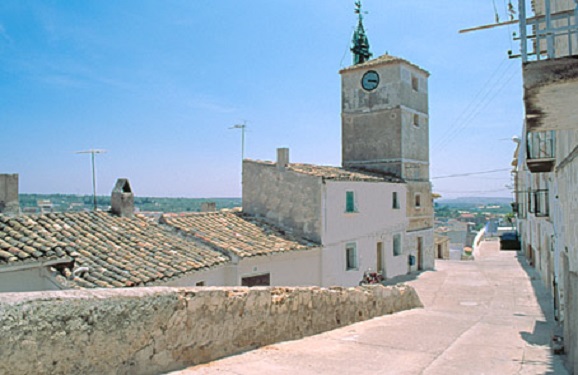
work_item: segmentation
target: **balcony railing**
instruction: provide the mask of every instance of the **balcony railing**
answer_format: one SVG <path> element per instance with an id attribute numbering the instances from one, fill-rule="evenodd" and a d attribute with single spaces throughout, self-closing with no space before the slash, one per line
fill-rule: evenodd
<path id="1" fill-rule="evenodd" d="M 538 15 L 527 19 L 526 0 L 519 0 L 519 21 L 520 33 L 519 38 L 521 42 L 521 57 L 523 62 L 550 59 L 578 54 L 578 0 L 573 0 L 576 4 L 575 8 L 555 13 L 552 13 L 551 6 L 551 0 L 545 0 L 545 11 L 543 15 Z M 560 48 L 561 43 L 565 45 L 565 48 Z"/>
<path id="2" fill-rule="evenodd" d="M 555 135 L 554 131 L 545 131 L 541 132 L 527 132 L 527 154 L 526 163 L 529 169 L 532 173 L 551 172 L 555 164 Z"/>

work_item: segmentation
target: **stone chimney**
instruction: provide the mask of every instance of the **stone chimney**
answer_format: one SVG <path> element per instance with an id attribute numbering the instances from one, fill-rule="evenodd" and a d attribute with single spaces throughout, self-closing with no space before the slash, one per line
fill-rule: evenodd
<path id="1" fill-rule="evenodd" d="M 111 212 L 116 215 L 123 217 L 132 217 L 134 214 L 134 196 L 128 179 L 124 178 L 119 178 L 116 183 L 111 195 Z"/>
<path id="2" fill-rule="evenodd" d="M 20 213 L 19 198 L 19 174 L 0 174 L 0 214 L 17 215 Z"/>
<path id="3" fill-rule="evenodd" d="M 277 167 L 280 171 L 284 171 L 289 164 L 289 148 L 278 148 L 277 151 L 277 161 L 276 163 Z"/>
<path id="4" fill-rule="evenodd" d="M 216 202 L 202 202 L 201 205 L 200 211 L 203 212 L 216 212 Z"/>

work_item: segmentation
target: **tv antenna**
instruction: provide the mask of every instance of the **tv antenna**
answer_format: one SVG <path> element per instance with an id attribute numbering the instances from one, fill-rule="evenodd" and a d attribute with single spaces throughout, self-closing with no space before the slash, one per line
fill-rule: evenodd
<path id="1" fill-rule="evenodd" d="M 244 160 L 245 146 L 245 132 L 247 127 L 246 122 L 247 121 L 243 121 L 243 124 L 237 124 L 229 128 L 230 129 L 241 129 L 241 145 L 242 157 L 242 161 Z"/>
<path id="2" fill-rule="evenodd" d="M 93 195 L 93 211 L 97 211 L 96 185 L 95 163 L 95 154 L 100 154 L 105 153 L 108 151 L 101 149 L 89 149 L 91 150 L 87 150 L 75 152 L 77 154 L 91 154 L 92 169 L 92 173 Z"/>

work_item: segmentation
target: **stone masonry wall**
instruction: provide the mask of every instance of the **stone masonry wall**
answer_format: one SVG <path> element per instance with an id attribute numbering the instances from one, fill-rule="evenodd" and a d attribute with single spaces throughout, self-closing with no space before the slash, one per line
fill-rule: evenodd
<path id="1" fill-rule="evenodd" d="M 282 341 L 297 339 L 382 315 L 422 306 L 416 291 L 408 286 L 341 288 L 322 289 L 317 287 L 297 288 L 144 288 L 0 294 L 0 374 L 160 374 Z"/>

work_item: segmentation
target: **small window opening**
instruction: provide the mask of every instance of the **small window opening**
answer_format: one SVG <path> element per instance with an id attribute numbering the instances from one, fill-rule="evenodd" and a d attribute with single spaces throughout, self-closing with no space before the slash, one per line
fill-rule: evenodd
<path id="1" fill-rule="evenodd" d="M 350 191 L 346 192 L 346 212 L 351 213 L 351 212 L 355 212 L 355 196 L 353 191 Z"/>
<path id="2" fill-rule="evenodd" d="M 416 194 L 415 197 L 415 206 L 416 208 L 420 208 L 421 206 L 421 196 L 420 194 Z"/>
<path id="3" fill-rule="evenodd" d="M 418 77 L 412 75 L 411 81 L 412 85 L 412 89 L 415 91 L 418 91 L 419 85 L 419 81 Z"/>
<path id="4" fill-rule="evenodd" d="M 413 117 L 413 125 L 415 126 L 419 126 L 420 124 L 419 120 L 419 116 L 418 114 L 414 114 Z"/>
<path id="5" fill-rule="evenodd" d="M 401 235 L 399 234 L 394 234 L 393 239 L 393 252 L 394 256 L 398 256 L 401 255 L 402 251 L 401 250 Z"/>
<path id="6" fill-rule="evenodd" d="M 400 207 L 398 198 L 398 194 L 397 192 L 393 192 L 392 195 L 392 208 L 395 209 L 399 209 Z"/>

